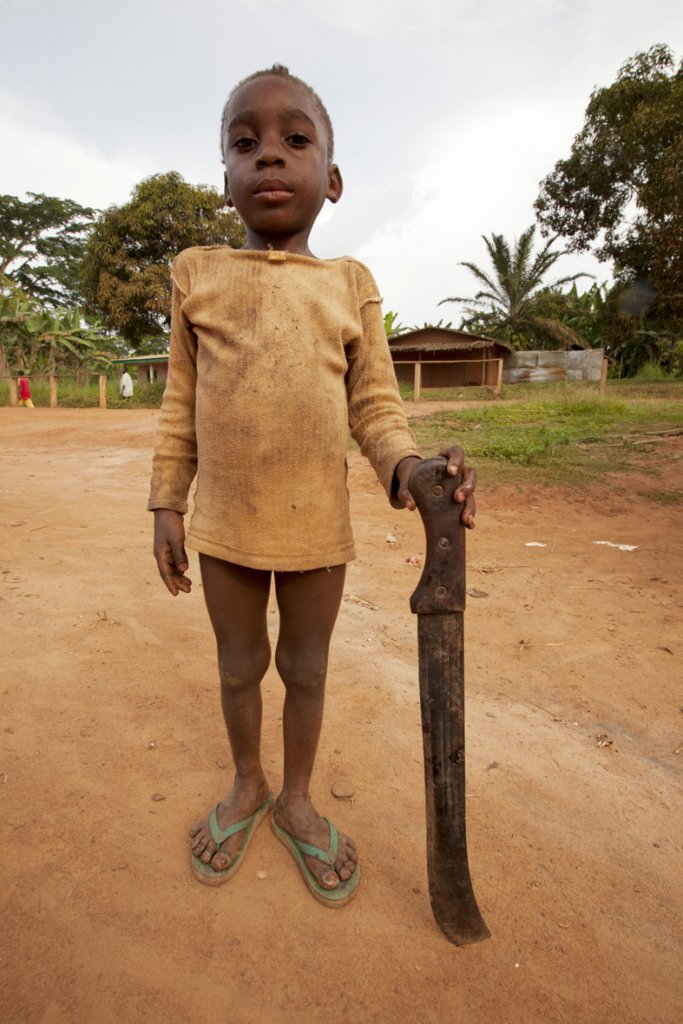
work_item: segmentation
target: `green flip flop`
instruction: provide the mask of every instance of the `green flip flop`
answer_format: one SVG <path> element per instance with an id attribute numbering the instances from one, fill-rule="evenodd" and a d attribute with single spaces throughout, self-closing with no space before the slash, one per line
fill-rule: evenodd
<path id="1" fill-rule="evenodd" d="M 276 836 L 293 855 L 306 885 L 314 897 L 321 903 L 329 907 L 340 907 L 346 904 L 355 896 L 360 880 L 360 866 L 357 864 L 350 878 L 331 890 L 322 887 L 306 863 L 304 855 L 311 856 L 330 866 L 334 865 L 338 850 L 338 834 L 334 825 L 325 817 L 330 833 L 329 849 L 326 851 L 297 839 L 277 824 L 275 820 L 271 819 L 271 827 Z"/>
<path id="2" fill-rule="evenodd" d="M 273 796 L 270 792 L 267 798 L 256 810 L 252 815 L 235 823 L 224 830 L 219 829 L 217 815 L 219 805 L 212 811 L 209 817 L 209 829 L 218 851 L 226 840 L 231 836 L 243 830 L 244 835 L 240 846 L 227 868 L 221 871 L 214 870 L 210 863 L 204 863 L 192 853 L 191 860 L 193 874 L 199 882 L 209 885 L 218 885 L 228 881 L 240 867 L 249 844 L 258 826 L 265 818 L 273 807 Z"/>

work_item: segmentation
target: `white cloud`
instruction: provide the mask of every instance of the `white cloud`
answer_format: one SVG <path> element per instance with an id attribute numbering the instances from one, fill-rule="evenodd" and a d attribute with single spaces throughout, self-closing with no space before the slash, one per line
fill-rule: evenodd
<path id="1" fill-rule="evenodd" d="M 301 6 L 309 8 L 316 18 L 338 29 L 372 35 L 387 31 L 402 34 L 433 29 L 440 30 L 456 28 L 463 32 L 477 34 L 504 30 L 510 26 L 533 22 L 552 13 L 566 10 L 566 0 L 518 0 L 514 5 L 507 0 L 422 0 L 418 3 L 413 0 L 343 0 L 299 0 Z M 249 7 L 292 7 L 292 0 L 247 0 Z"/>
<path id="2" fill-rule="evenodd" d="M 365 236 L 357 254 L 371 265 L 384 291 L 385 307 L 399 311 L 401 321 L 414 324 L 441 319 L 459 321 L 460 306 L 450 304 L 439 307 L 438 302 L 447 296 L 473 294 L 473 279 L 469 271 L 458 264 L 465 260 L 486 265 L 486 255 L 481 236 L 497 232 L 512 240 L 535 221 L 533 205 L 541 178 L 549 171 L 572 139 L 570 126 L 581 116 L 571 107 L 537 101 L 523 105 L 498 105 L 493 109 L 481 111 L 475 120 L 460 125 L 439 141 L 438 152 L 418 167 L 413 176 L 411 201 L 382 220 L 367 223 Z M 599 265 L 590 255 L 563 257 L 557 266 L 557 277 L 582 271 L 595 274 L 601 281 L 609 276 L 607 268 Z"/>
<path id="3" fill-rule="evenodd" d="M 134 184 L 154 170 L 153 161 L 147 155 L 119 153 L 107 155 L 93 144 L 74 137 L 56 126 L 49 110 L 19 99 L 5 90 L 0 90 L 0 137 L 3 141 L 4 158 L 0 167 L 0 193 L 22 195 L 28 191 L 55 195 L 98 208 L 126 201 Z"/>

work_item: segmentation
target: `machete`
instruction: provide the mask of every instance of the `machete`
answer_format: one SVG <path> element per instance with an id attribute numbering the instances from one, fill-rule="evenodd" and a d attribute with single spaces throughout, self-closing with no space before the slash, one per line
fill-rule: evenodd
<path id="1" fill-rule="evenodd" d="M 445 457 L 425 459 L 412 473 L 409 487 L 422 518 L 426 536 L 426 554 L 422 576 L 410 600 L 411 611 L 418 616 L 419 679 L 425 774 L 428 878 L 432 910 L 437 923 L 449 941 L 461 946 L 490 936 L 476 903 L 469 871 L 466 840 L 464 716 L 464 649 L 463 616 L 465 605 L 465 527 L 460 518 L 463 506 L 454 502 L 453 495 L 461 482 L 461 476 L 448 476 Z"/>

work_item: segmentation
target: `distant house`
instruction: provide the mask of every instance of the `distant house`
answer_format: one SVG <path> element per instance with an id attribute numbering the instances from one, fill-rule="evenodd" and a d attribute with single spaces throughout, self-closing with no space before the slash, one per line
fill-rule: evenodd
<path id="1" fill-rule="evenodd" d="M 414 398 L 419 399 L 421 388 L 460 388 L 474 385 L 491 387 L 499 394 L 502 383 L 566 381 L 600 381 L 604 354 L 603 349 L 516 351 L 508 343 L 463 331 L 439 327 L 426 327 L 389 338 L 389 347 L 398 381 L 414 384 Z"/>
<path id="2" fill-rule="evenodd" d="M 111 361 L 116 365 L 125 365 L 133 377 L 135 375 L 139 383 L 146 383 L 156 381 L 166 381 L 168 374 L 168 354 L 160 354 L 144 356 L 133 356 L 125 358 L 118 358 Z"/>
<path id="3" fill-rule="evenodd" d="M 389 338 L 389 346 L 398 382 L 414 383 L 418 379 L 424 388 L 483 386 L 498 387 L 500 380 L 501 361 L 512 352 L 512 345 L 483 336 L 449 328 L 437 327 L 426 327 Z"/>

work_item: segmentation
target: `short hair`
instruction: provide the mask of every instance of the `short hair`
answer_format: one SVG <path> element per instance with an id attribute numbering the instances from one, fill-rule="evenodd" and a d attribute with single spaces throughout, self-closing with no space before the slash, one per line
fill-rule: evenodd
<path id="1" fill-rule="evenodd" d="M 231 91 L 224 105 L 222 114 L 220 143 L 222 159 L 224 152 L 224 141 L 226 129 L 226 118 L 228 106 L 238 90 L 245 85 L 258 78 L 269 76 L 277 76 L 300 85 L 307 90 L 323 122 L 327 138 L 328 150 L 328 159 L 332 162 L 334 150 L 334 132 L 330 116 L 318 93 L 304 80 L 292 74 L 286 66 L 277 63 L 268 68 L 257 71 L 249 75 L 236 84 Z"/>

